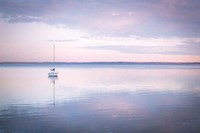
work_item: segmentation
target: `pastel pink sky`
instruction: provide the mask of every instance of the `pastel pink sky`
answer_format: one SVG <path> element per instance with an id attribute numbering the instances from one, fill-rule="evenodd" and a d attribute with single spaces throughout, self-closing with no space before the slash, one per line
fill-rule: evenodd
<path id="1" fill-rule="evenodd" d="M 108 62 L 113 61 L 150 62 L 200 62 L 200 12 L 199 10 L 200 2 L 196 0 L 136 0 L 130 0 L 120 1 L 108 0 L 96 1 L 88 0 L 82 1 L 76 0 L 72 1 L 68 0 L 64 1 L 60 0 L 28 1 L 20 0 L 16 1 L 12 0 L 0 0 L 0 62 L 39 62 L 52 61 L 52 51 L 53 45 L 56 45 L 56 61 L 67 62 L 95 62 L 104 61 Z"/>

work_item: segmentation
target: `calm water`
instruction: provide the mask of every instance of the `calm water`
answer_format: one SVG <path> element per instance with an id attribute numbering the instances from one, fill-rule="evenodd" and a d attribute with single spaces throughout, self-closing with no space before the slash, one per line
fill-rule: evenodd
<path id="1" fill-rule="evenodd" d="M 90 65 L 82 65 L 58 66 L 59 78 L 48 78 L 47 74 L 50 68 L 46 66 L 36 66 L 32 65 L 26 66 L 0 66 L 0 133 L 34 133 L 38 132 L 47 133 L 116 133 L 140 132 L 149 133 L 200 133 L 200 66 L 176 66 L 156 65 L 142 66 L 134 65 L 118 66 L 106 65 L 102 66 Z"/>

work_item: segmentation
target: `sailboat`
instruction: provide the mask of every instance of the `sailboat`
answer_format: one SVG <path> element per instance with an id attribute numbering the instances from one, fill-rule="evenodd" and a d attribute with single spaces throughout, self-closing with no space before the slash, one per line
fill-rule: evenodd
<path id="1" fill-rule="evenodd" d="M 51 68 L 49 73 L 48 74 L 49 77 L 58 77 L 58 71 L 57 73 L 55 67 L 54 67 L 52 68 Z M 53 62 L 55 65 L 55 44 L 53 47 Z"/>

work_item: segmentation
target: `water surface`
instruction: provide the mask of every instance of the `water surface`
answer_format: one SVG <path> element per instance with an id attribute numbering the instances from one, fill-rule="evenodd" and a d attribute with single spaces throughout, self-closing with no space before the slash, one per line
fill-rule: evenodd
<path id="1" fill-rule="evenodd" d="M 144 132 L 153 133 L 157 132 L 166 133 L 177 133 L 200 132 L 200 66 L 196 65 L 185 66 L 155 65 L 121 65 L 117 66 L 109 65 L 100 66 L 96 65 L 84 65 L 56 66 L 59 73 L 59 78 L 48 78 L 49 66 L 27 65 L 29 66 L 2 65 L 0 69 L 0 133 L 33 133 L 37 132 L 54 133 L 64 133 L 68 132 L 87 133 L 93 133 Z"/>

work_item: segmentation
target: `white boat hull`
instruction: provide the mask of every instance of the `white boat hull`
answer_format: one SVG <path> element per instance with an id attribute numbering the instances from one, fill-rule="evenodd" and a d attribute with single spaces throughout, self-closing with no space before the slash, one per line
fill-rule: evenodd
<path id="1" fill-rule="evenodd" d="M 48 75 L 50 77 L 58 77 L 58 72 L 49 72 Z"/>

